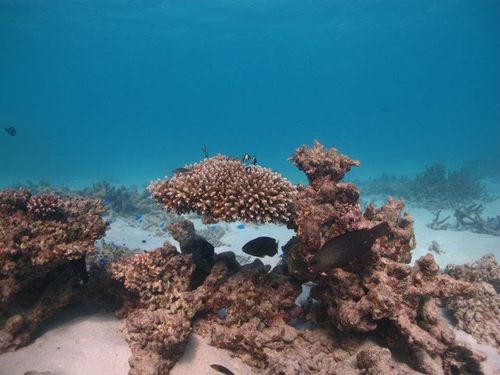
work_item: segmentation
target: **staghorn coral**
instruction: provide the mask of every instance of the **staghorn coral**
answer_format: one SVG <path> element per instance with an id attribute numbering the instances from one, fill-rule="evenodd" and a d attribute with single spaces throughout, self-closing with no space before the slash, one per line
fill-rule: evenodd
<path id="1" fill-rule="evenodd" d="M 271 222 L 287 224 L 290 220 L 291 214 L 289 208 L 295 192 L 294 186 L 280 175 L 266 168 L 258 166 L 247 167 L 239 160 L 219 155 L 205 160 L 190 167 L 187 172 L 174 175 L 171 179 L 155 182 L 150 185 L 149 189 L 153 197 L 164 206 L 166 210 L 180 214 L 195 212 L 202 215 L 205 223 L 214 223 L 220 221 L 230 222 L 237 220 L 260 223 Z"/>
<path id="2" fill-rule="evenodd" d="M 488 202 L 497 197 L 486 194 L 485 187 L 481 184 L 481 180 L 476 171 L 478 164 L 473 167 L 465 165 L 457 170 L 448 170 L 443 164 L 436 164 L 427 167 L 412 178 L 405 176 L 400 177 L 384 175 L 378 178 L 357 182 L 363 193 L 368 195 L 379 194 L 394 196 L 400 199 L 404 199 L 416 205 L 433 210 L 444 209 L 450 209 L 469 204 L 476 201 Z"/>
<path id="3" fill-rule="evenodd" d="M 495 347 L 500 351 L 500 268 L 495 259 L 494 255 L 490 254 L 475 262 L 461 266 L 453 265 L 448 265 L 444 271 L 456 279 L 476 283 L 477 292 L 471 296 L 465 297 L 448 298 L 446 301 L 446 308 L 451 311 L 453 316 L 457 323 L 457 327 L 475 337 L 479 342 L 489 344 Z"/>
<path id="4" fill-rule="evenodd" d="M 29 341 L 31 334 L 42 321 L 53 315 L 56 311 L 70 302 L 76 290 L 74 285 L 79 283 L 79 277 L 74 271 L 85 262 L 85 256 L 93 251 L 95 240 L 103 236 L 107 227 L 101 216 L 104 210 L 98 201 L 84 199 L 79 197 L 69 197 L 61 198 L 51 195 L 32 196 L 27 190 L 9 190 L 0 192 L 0 316 L 8 322 L 18 322 L 13 325 L 7 324 L 0 328 L 0 352 L 17 348 Z"/>

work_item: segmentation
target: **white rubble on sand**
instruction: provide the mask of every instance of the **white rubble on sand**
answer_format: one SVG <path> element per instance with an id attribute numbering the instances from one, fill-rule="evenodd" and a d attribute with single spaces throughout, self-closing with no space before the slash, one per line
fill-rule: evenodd
<path id="1" fill-rule="evenodd" d="M 448 264 L 460 264 L 469 263 L 479 259 L 483 256 L 489 253 L 493 253 L 500 260 L 500 237 L 486 234 L 476 233 L 466 231 L 444 230 L 433 230 L 426 225 L 433 221 L 434 215 L 427 210 L 422 208 L 408 207 L 407 210 L 413 217 L 415 221 L 414 227 L 417 245 L 413 253 L 412 260 L 414 261 L 429 252 L 429 247 L 433 241 L 437 241 L 441 249 L 445 251 L 443 254 L 433 254 L 439 266 L 443 269 Z"/>

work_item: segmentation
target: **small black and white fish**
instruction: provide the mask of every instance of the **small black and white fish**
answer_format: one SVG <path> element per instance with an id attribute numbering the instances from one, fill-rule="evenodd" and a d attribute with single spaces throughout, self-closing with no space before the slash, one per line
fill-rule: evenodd
<path id="1" fill-rule="evenodd" d="M 181 167 L 182 168 L 177 168 L 173 170 L 172 171 L 172 175 L 175 176 L 176 174 L 180 174 L 185 173 L 190 171 L 190 169 L 189 168 Z"/>
<path id="2" fill-rule="evenodd" d="M 255 155 L 252 157 L 252 165 L 256 165 L 257 163 L 257 159 Z"/>
<path id="3" fill-rule="evenodd" d="M 263 236 L 254 239 L 246 243 L 242 248 L 245 253 L 253 256 L 262 257 L 267 256 L 273 256 L 277 254 L 278 250 L 278 241 L 270 237 Z"/>
<path id="4" fill-rule="evenodd" d="M 17 131 L 15 127 L 13 126 L 11 126 L 3 129 L 11 136 L 15 136 L 17 133 Z"/>
<path id="5" fill-rule="evenodd" d="M 216 364 L 211 364 L 210 367 L 215 370 L 223 374 L 228 375 L 235 375 L 233 372 L 224 366 Z"/>
<path id="6" fill-rule="evenodd" d="M 249 160 L 250 160 L 251 156 L 247 153 L 246 152 L 242 158 L 242 162 L 244 163 Z"/>
<path id="7" fill-rule="evenodd" d="M 355 259 L 364 255 L 370 251 L 373 245 L 378 238 L 388 234 L 391 228 L 387 222 L 383 222 L 369 229 L 363 229 L 356 231 L 346 233 L 331 239 L 325 243 L 319 251 L 315 255 L 308 267 L 310 272 L 316 273 L 325 272 L 333 268 L 337 268 L 345 266 Z"/>

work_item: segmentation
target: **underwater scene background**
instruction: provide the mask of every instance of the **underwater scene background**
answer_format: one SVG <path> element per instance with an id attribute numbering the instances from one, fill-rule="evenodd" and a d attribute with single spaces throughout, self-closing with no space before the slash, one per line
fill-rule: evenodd
<path id="1" fill-rule="evenodd" d="M 500 375 L 500 129 L 500 1 L 492 0 L 100 0 L 0 0 L 0 375 L 51 375 L 266 374 L 270 375 L 391 374 Z"/>
<path id="2" fill-rule="evenodd" d="M 454 168 L 469 160 L 493 163 L 499 159 L 500 119 L 500 3 L 496 1 L 268 1 L 79 1 L 0 1 L 0 122 L 3 127 L 16 126 L 17 137 L 0 136 L 0 184 L 16 183 L 31 179 L 75 184 L 104 179 L 115 183 L 142 184 L 170 173 L 172 169 L 198 160 L 202 155 L 200 149 L 205 144 L 211 154 L 222 153 L 239 157 L 246 152 L 257 155 L 260 164 L 276 169 L 295 182 L 303 178 L 287 160 L 294 148 L 316 139 L 361 161 L 362 167 L 353 172 L 359 176 L 377 176 L 381 174 L 412 174 L 435 162 Z"/>

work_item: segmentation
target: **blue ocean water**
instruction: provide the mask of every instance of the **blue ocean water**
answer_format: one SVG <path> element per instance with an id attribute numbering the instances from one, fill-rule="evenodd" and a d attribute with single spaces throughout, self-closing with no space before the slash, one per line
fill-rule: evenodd
<path id="1" fill-rule="evenodd" d="M 280 171 L 294 182 L 304 179 L 287 160 L 296 147 L 316 139 L 363 162 L 353 177 L 394 173 L 411 173 L 438 161 L 455 168 L 468 159 L 500 159 L 500 2 L 495 0 L 275 0 L 136 1 L 124 0 L 0 0 L 0 126 L 16 126 L 17 136 L 0 133 L 0 185 L 38 179 L 75 184 L 103 179 L 119 183 L 141 183 L 168 175 L 173 168 L 202 159 L 201 145 L 206 145 L 209 152 L 239 156 L 246 152 L 257 155 L 260 164 Z"/>

